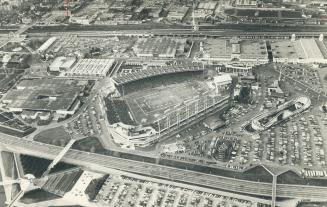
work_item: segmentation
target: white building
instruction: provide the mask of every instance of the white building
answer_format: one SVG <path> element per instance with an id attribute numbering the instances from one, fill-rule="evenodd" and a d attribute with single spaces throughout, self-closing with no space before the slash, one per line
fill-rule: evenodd
<path id="1" fill-rule="evenodd" d="M 275 41 L 271 42 L 271 47 L 273 54 L 273 58 L 275 62 L 279 62 L 302 63 L 327 63 L 327 53 L 326 42 L 317 40 L 318 39 L 309 38 L 311 39 L 300 39 L 292 41 L 288 40 Z"/>
<path id="2" fill-rule="evenodd" d="M 46 52 L 46 49 L 47 51 L 49 47 L 52 46 L 57 39 L 56 37 L 52 37 L 50 38 L 39 47 L 37 51 L 40 53 L 42 53 Z"/>
<path id="3" fill-rule="evenodd" d="M 250 65 L 264 64 L 269 62 L 268 55 L 267 47 L 265 41 L 257 40 L 242 40 L 235 38 L 233 38 L 228 40 L 224 39 L 213 39 L 207 40 L 202 43 L 201 53 L 199 57 L 200 60 L 210 62 L 217 62 L 221 63 L 230 64 L 231 62 L 236 63 L 247 63 Z"/>
<path id="4" fill-rule="evenodd" d="M 57 72 L 70 70 L 74 65 L 76 62 L 76 57 L 56 57 L 53 62 L 50 64 L 49 69 L 52 72 Z"/>
<path id="5" fill-rule="evenodd" d="M 114 123 L 116 124 L 109 125 L 109 129 L 112 136 L 115 142 L 121 144 L 133 145 L 135 146 L 144 147 L 149 146 L 158 140 L 159 138 L 158 132 L 154 129 L 152 127 L 134 126 L 121 123 Z"/>
<path id="6" fill-rule="evenodd" d="M 71 69 L 67 71 L 63 74 L 67 76 L 84 77 L 105 77 L 109 71 L 113 66 L 115 61 L 114 59 L 80 59 Z"/>
<path id="7" fill-rule="evenodd" d="M 227 86 L 231 84 L 232 83 L 232 79 L 230 75 L 231 74 L 220 74 L 222 75 L 214 76 L 212 80 L 208 81 L 207 83 L 209 87 L 210 88 L 217 91 L 215 92 L 218 93 L 220 88 L 222 88 Z"/>

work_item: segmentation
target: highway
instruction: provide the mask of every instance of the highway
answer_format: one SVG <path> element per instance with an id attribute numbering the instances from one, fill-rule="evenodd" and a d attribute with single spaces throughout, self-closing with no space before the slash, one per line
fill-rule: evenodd
<path id="1" fill-rule="evenodd" d="M 70 149 L 63 158 L 62 161 L 73 164 L 79 165 L 94 170 L 105 172 L 110 172 L 110 169 L 114 169 L 136 173 L 148 176 L 154 176 L 175 181 L 184 182 L 201 186 L 254 195 L 271 196 L 272 194 L 272 184 L 234 179 L 210 174 L 206 174 L 192 171 L 142 162 L 97 154 Z M 61 147 L 50 145 L 6 135 L 1 134 L 0 140 L 0 144 L 4 149 L 12 152 L 50 159 L 54 159 L 59 154 L 63 147 Z M 302 185 L 303 186 L 295 185 L 277 184 L 276 192 L 279 197 L 310 198 L 323 198 L 327 197 L 327 187 L 312 186 Z"/>

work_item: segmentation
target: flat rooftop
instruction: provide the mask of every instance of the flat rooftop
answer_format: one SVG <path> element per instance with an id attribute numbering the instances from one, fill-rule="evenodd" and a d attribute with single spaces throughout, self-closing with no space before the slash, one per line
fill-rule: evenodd
<path id="1" fill-rule="evenodd" d="M 9 91 L 3 99 L 3 101 L 9 102 L 8 107 L 13 108 L 29 110 L 43 111 L 47 111 L 68 110 L 73 104 L 81 91 L 83 91 L 88 81 L 81 81 L 62 79 L 34 79 L 32 80 L 22 80 L 16 87 L 16 89 Z"/>
<path id="2" fill-rule="evenodd" d="M 224 39 L 211 39 L 204 43 L 204 51 L 208 51 L 207 56 L 208 54 L 210 58 L 218 58 L 231 59 L 233 54 L 238 54 L 241 59 L 267 59 L 268 57 L 266 45 L 265 41 L 245 40 L 240 40 L 236 41 L 235 39 L 230 40 Z"/>
<path id="3" fill-rule="evenodd" d="M 219 57 L 224 58 L 230 58 L 232 53 L 232 48 L 230 44 L 229 46 L 229 41 L 224 39 L 211 39 L 213 40 L 208 40 L 204 45 L 204 51 L 208 51 L 210 55 L 211 58 Z"/>
<path id="4" fill-rule="evenodd" d="M 273 41 L 271 42 L 271 46 L 274 58 L 300 59 L 307 59 L 318 60 L 325 59 L 326 49 L 326 47 L 324 43 L 312 38 L 308 39 L 300 39 L 295 41 L 285 40 L 281 40 Z"/>
<path id="5" fill-rule="evenodd" d="M 80 59 L 74 66 L 74 67 L 66 72 L 67 75 L 70 75 L 75 76 L 73 75 L 80 76 L 105 76 L 112 67 L 115 61 L 114 59 Z"/>

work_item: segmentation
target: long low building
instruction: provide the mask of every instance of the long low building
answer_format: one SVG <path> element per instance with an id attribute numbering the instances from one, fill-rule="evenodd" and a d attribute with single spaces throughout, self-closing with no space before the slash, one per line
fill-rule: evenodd
<path id="1" fill-rule="evenodd" d="M 31 111 L 50 112 L 54 112 L 61 115 L 74 114 L 78 107 L 80 102 L 78 98 L 85 88 L 87 84 L 87 81 L 81 81 L 62 79 L 35 79 L 31 80 L 23 80 L 17 84 L 16 88 L 11 90 L 2 98 L 2 102 L 8 106 L 6 106 L 10 111 L 17 112 L 23 112 L 24 110 Z"/>
<path id="2" fill-rule="evenodd" d="M 232 62 L 237 62 L 248 63 L 253 65 L 260 64 L 264 64 L 269 62 L 266 42 L 261 40 L 260 41 L 254 40 L 241 40 L 237 38 L 233 38 L 231 39 L 212 39 L 202 42 L 201 49 L 201 54 L 199 54 L 199 59 L 203 61 L 208 61 L 214 63 L 226 63 L 228 64 Z"/>
<path id="3" fill-rule="evenodd" d="M 48 48 L 54 44 L 55 41 L 56 43 L 57 37 L 52 37 L 50 38 L 39 47 L 37 51 L 40 53 L 42 53 L 47 52 L 45 51 L 49 49 Z"/>
<path id="4" fill-rule="evenodd" d="M 113 66 L 116 60 L 112 59 L 81 59 L 69 70 L 68 70 L 64 73 L 66 76 L 83 77 L 105 77 Z"/>
<path id="5" fill-rule="evenodd" d="M 274 61 L 277 62 L 304 63 L 327 63 L 327 53 L 326 42 L 311 38 L 306 39 L 290 40 L 278 40 L 270 42 Z"/>

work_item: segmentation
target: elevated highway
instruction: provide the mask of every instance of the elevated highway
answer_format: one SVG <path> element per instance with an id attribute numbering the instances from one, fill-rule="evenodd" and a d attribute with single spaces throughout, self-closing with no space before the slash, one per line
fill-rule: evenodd
<path id="1" fill-rule="evenodd" d="M 183 182 L 218 189 L 253 195 L 271 196 L 273 187 L 271 183 L 266 183 L 249 181 L 230 178 L 210 174 L 206 174 L 198 172 L 159 165 L 108 156 L 75 150 L 70 149 L 61 160 L 65 162 L 82 166 L 94 170 L 105 172 L 110 172 L 110 169 L 115 169 L 149 176 L 153 176 L 174 181 Z M 62 151 L 62 147 L 55 146 L 1 134 L 0 137 L 0 145 L 3 150 L 39 157 L 50 159 L 55 159 L 58 154 Z M 310 198 L 314 199 L 327 197 L 327 187 L 300 185 L 295 185 L 277 184 L 276 189 L 276 194 L 280 197 L 304 198 L 308 199 Z"/>

